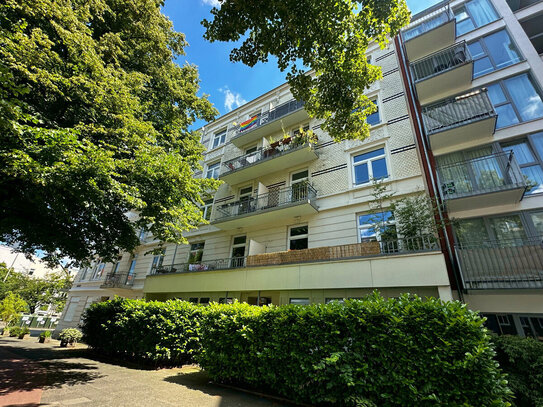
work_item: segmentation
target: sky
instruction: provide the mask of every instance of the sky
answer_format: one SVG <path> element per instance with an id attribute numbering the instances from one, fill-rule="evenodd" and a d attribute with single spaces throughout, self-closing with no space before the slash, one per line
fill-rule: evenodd
<path id="1" fill-rule="evenodd" d="M 285 79 L 285 72 L 280 72 L 273 60 L 265 64 L 260 63 L 251 68 L 241 63 L 232 63 L 229 58 L 229 54 L 232 47 L 232 43 L 211 43 L 203 39 L 204 29 L 200 22 L 205 18 L 211 19 L 210 9 L 218 4 L 217 0 L 166 0 L 163 11 L 173 22 L 175 30 L 185 33 L 189 46 L 185 48 L 186 55 L 179 57 L 177 61 L 180 65 L 188 63 L 198 66 L 201 83 L 200 95 L 208 94 L 211 101 L 222 115 L 234 109 L 283 83 Z M 414 14 L 438 2 L 440 0 L 407 0 L 408 5 Z M 195 128 L 200 127 L 205 122 L 196 122 Z"/>

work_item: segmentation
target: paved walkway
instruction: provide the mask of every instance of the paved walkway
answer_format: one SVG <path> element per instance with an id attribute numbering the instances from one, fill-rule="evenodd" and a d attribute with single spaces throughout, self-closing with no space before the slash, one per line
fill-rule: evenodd
<path id="1" fill-rule="evenodd" d="M 52 341 L 48 344 L 39 344 L 35 337 L 24 340 L 14 338 L 0 337 L 0 406 L 126 406 L 235 407 L 256 407 L 287 406 L 284 404 L 211 384 L 205 375 L 197 367 L 189 366 L 178 369 L 144 370 L 100 362 L 89 358 L 89 354 L 83 346 L 76 349 L 59 348 L 58 341 Z"/>

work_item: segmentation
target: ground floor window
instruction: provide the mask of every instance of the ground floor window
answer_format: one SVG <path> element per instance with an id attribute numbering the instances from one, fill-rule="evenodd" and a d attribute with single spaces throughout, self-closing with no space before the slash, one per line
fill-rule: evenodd
<path id="1" fill-rule="evenodd" d="M 303 305 L 309 305 L 310 303 L 309 298 L 290 298 L 289 301 L 290 304 Z"/>
<path id="2" fill-rule="evenodd" d="M 481 314 L 487 318 L 486 325 L 489 329 L 498 334 L 509 335 L 517 335 L 525 337 L 531 337 L 543 341 L 543 315 L 517 314 Z"/>

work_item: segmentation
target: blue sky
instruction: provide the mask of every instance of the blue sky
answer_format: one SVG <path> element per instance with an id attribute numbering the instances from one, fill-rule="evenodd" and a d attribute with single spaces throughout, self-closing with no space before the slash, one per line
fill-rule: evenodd
<path id="1" fill-rule="evenodd" d="M 232 44 L 226 43 L 210 43 L 203 39 L 204 30 L 200 23 L 205 18 L 211 18 L 210 11 L 213 5 L 218 0 L 166 0 L 163 12 L 173 21 L 175 30 L 185 33 L 189 46 L 185 49 L 186 55 L 179 58 L 177 62 L 181 64 L 187 62 L 198 66 L 201 83 L 201 93 L 209 94 L 212 102 L 222 115 L 248 101 L 253 99 L 284 82 L 285 74 L 279 71 L 274 60 L 266 64 L 259 64 L 252 68 L 247 67 L 241 63 L 232 63 L 229 59 L 229 54 Z M 438 2 L 437 0 L 406 0 L 412 12 L 416 13 Z M 205 123 L 196 123 L 197 127 Z"/>

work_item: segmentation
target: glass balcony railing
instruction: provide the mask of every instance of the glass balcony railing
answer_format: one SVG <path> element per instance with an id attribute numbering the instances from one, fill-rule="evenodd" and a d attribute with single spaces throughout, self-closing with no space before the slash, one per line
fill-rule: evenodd
<path id="1" fill-rule="evenodd" d="M 133 285 L 135 276 L 134 273 L 108 273 L 104 281 L 101 286 L 103 288 L 129 288 Z"/>
<path id="2" fill-rule="evenodd" d="M 259 150 L 227 161 L 222 164 L 222 169 L 221 176 L 233 172 L 255 165 L 261 162 L 281 156 L 289 152 L 308 147 L 312 147 L 313 145 L 309 143 L 304 143 L 302 139 L 290 138 L 280 140 L 272 144 L 269 148 Z"/>
<path id="3" fill-rule="evenodd" d="M 524 177 L 514 157 L 513 152 L 506 153 L 498 153 L 450 164 L 438 166 L 438 174 L 440 181 L 441 188 L 444 199 L 453 199 L 513 189 L 524 189 L 527 185 Z"/>
<path id="4" fill-rule="evenodd" d="M 317 195 L 316 190 L 310 185 L 304 182 L 300 182 L 289 187 L 269 191 L 268 193 L 262 194 L 255 197 L 248 197 L 244 199 L 218 207 L 216 211 L 214 222 L 218 222 L 227 219 L 239 216 L 247 215 L 294 205 L 294 204 L 309 203 L 313 205 Z"/>
<path id="5" fill-rule="evenodd" d="M 494 289 L 543 289 L 543 243 L 542 236 L 535 237 L 524 237 L 516 239 L 493 241 L 482 241 L 466 243 L 456 246 L 456 253 L 464 287 L 469 290 Z"/>
<path id="6" fill-rule="evenodd" d="M 291 264 L 341 260 L 342 259 L 364 258 L 368 257 L 385 256 L 438 251 L 440 247 L 438 239 L 432 235 L 425 235 L 408 238 L 398 238 L 385 241 L 370 241 L 353 244 L 319 247 L 307 249 L 258 254 L 250 256 L 210 260 L 193 263 L 181 263 L 166 267 L 160 267 L 151 271 L 151 275 L 156 275 L 172 273 L 184 273 L 266 266 L 276 266 L 284 264 Z"/>
<path id="7" fill-rule="evenodd" d="M 469 124 L 478 121 L 497 116 L 485 89 L 481 89 L 464 95 L 448 99 L 423 107 L 422 111 L 424 127 L 428 136 L 437 133 Z"/>
<path id="8" fill-rule="evenodd" d="M 472 59 L 465 41 L 446 48 L 410 64 L 410 68 L 415 82 L 419 82 L 454 69 L 465 64 L 470 63 Z"/>
<path id="9" fill-rule="evenodd" d="M 449 6 L 442 7 L 416 20 L 405 29 L 403 30 L 402 35 L 404 41 L 408 41 L 428 32 L 450 21 L 454 18 Z"/>
<path id="10" fill-rule="evenodd" d="M 252 131 L 269 123 L 279 119 L 303 108 L 305 102 L 292 99 L 292 100 L 277 106 L 269 111 L 257 114 L 248 120 L 240 124 L 236 132 L 235 138 Z"/>

